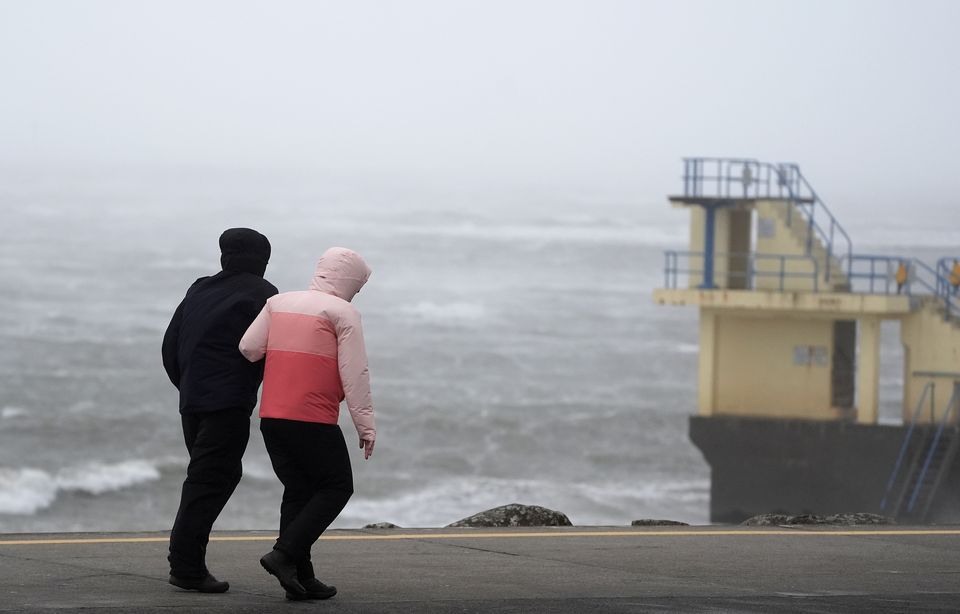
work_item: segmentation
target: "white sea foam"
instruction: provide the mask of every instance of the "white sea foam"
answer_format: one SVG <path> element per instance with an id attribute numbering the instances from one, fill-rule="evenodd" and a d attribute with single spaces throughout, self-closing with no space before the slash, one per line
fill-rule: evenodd
<path id="1" fill-rule="evenodd" d="M 658 353 L 671 354 L 681 354 L 686 355 L 699 353 L 699 344 L 695 343 L 679 342 L 673 339 L 652 339 L 643 343 L 644 350 Z"/>
<path id="2" fill-rule="evenodd" d="M 41 470 L 28 468 L 18 469 L 0 468 L 0 514 L 31 514 L 52 504 L 56 497 L 58 488 L 53 478 L 47 473 Z"/>
<path id="3" fill-rule="evenodd" d="M 142 482 L 152 481 L 160 478 L 160 470 L 153 464 L 144 460 L 131 460 L 113 464 L 92 463 L 76 468 L 68 468 L 59 472 L 57 476 L 57 482 L 61 489 L 86 492 L 92 494 L 100 494 L 129 487 Z"/>
<path id="4" fill-rule="evenodd" d="M 479 303 L 467 302 L 438 303 L 427 301 L 422 301 L 402 308 L 402 313 L 415 319 L 438 323 L 464 324 L 477 322 L 485 318 L 487 311 L 485 306 Z"/>
<path id="5" fill-rule="evenodd" d="M 142 483 L 160 479 L 160 471 L 157 464 L 144 460 L 130 460 L 117 463 L 104 463 L 94 462 L 74 467 L 65 468 L 53 474 L 36 468 L 0 468 L 0 514 L 32 514 L 53 504 L 60 492 L 67 491 L 83 492 L 95 495 L 116 491 Z"/>
<path id="6" fill-rule="evenodd" d="M 709 480 L 686 480 L 662 482 L 638 479 L 637 483 L 602 482 L 598 483 L 577 483 L 543 480 L 519 480 L 483 477 L 439 480 L 422 489 L 383 499 L 353 497 L 337 526 L 353 526 L 370 522 L 387 521 L 407 527 L 428 526 L 442 526 L 483 510 L 512 502 L 540 505 L 566 512 L 574 524 L 625 524 L 644 511 L 682 506 L 696 509 L 705 508 L 709 498 Z"/>
<path id="7" fill-rule="evenodd" d="M 6 419 L 19 417 L 27 414 L 27 410 L 17 407 L 8 406 L 4 407 L 0 411 L 0 419 Z"/>
<path id="8" fill-rule="evenodd" d="M 245 478 L 250 478 L 261 481 L 272 481 L 277 479 L 268 459 L 248 459 L 243 460 L 243 474 Z"/>

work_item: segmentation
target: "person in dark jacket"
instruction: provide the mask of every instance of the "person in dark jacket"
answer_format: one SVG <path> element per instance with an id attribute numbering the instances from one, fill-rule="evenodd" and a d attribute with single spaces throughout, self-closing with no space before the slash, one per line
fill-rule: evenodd
<path id="1" fill-rule="evenodd" d="M 230 584 L 216 580 L 204 563 L 211 527 L 241 479 L 242 467 L 241 460 L 249 439 L 250 417 L 257 402 L 257 393 L 263 378 L 264 361 L 250 363 L 238 350 L 239 341 L 268 299 L 279 291 L 263 277 L 272 249 L 265 236 L 251 229 L 231 228 L 220 236 L 222 272 L 195 281 L 176 310 L 164 336 L 162 347 L 163 364 L 170 381 L 179 389 L 179 405 L 185 442 L 190 458 L 169 546 L 170 583 L 178 587 L 206 592 L 226 592 Z"/>

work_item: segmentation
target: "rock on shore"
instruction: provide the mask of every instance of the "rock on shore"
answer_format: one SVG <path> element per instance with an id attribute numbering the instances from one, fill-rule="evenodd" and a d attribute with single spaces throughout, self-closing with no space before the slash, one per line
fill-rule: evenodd
<path id="1" fill-rule="evenodd" d="M 487 510 L 447 525 L 448 528 L 467 527 L 525 527 L 548 526 L 573 526 L 566 514 L 539 506 L 525 505 L 514 503 Z"/>
<path id="2" fill-rule="evenodd" d="M 764 514 L 752 517 L 742 522 L 741 525 L 748 526 L 811 525 L 833 525 L 842 526 L 865 525 L 894 525 L 898 523 L 892 518 L 870 513 L 848 513 L 846 514 L 836 514 L 824 516 L 805 514 L 801 515 L 769 514 Z"/>
<path id="3" fill-rule="evenodd" d="M 689 524 L 684 522 L 660 519 L 640 519 L 632 521 L 631 526 L 689 526 Z"/>

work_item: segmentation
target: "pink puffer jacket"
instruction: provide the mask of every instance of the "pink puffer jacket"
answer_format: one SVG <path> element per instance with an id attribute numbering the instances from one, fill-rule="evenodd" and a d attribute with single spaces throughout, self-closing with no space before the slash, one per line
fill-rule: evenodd
<path id="1" fill-rule="evenodd" d="M 326 251 L 318 262 L 310 290 L 284 293 L 271 297 L 241 339 L 239 349 L 251 363 L 266 357 L 260 417 L 333 424 L 338 422 L 340 401 L 345 400 L 360 438 L 374 441 L 376 435 L 369 380 L 368 365 L 359 313 L 349 302 L 369 278 L 371 271 L 361 257 L 350 249 L 335 247 Z"/>

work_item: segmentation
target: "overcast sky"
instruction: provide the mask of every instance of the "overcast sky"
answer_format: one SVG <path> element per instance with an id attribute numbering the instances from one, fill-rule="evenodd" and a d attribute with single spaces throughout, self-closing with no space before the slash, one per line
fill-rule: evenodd
<path id="1" fill-rule="evenodd" d="M 526 185 L 617 194 L 625 199 L 655 197 L 679 187 L 680 156 L 725 155 L 796 161 L 828 199 L 960 206 L 960 1 L 606 1 L 404 2 L 84 1 L 0 0 L 0 164 L 12 168 L 209 166 L 299 170 L 370 179 L 401 177 L 408 182 Z"/>

